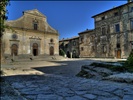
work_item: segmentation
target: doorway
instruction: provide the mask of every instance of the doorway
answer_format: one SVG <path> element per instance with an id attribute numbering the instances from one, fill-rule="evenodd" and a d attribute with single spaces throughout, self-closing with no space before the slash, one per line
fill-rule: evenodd
<path id="1" fill-rule="evenodd" d="M 33 45 L 33 54 L 34 56 L 38 56 L 38 45 L 39 44 L 35 43 Z"/>
<path id="2" fill-rule="evenodd" d="M 14 53 L 14 56 L 17 56 L 18 54 L 18 46 L 15 44 L 14 43 L 11 47 L 11 53 L 12 57 Z"/>
<path id="3" fill-rule="evenodd" d="M 52 45 L 50 48 L 50 55 L 54 55 L 54 47 Z"/>
<path id="4" fill-rule="evenodd" d="M 117 50 L 117 56 L 116 54 L 117 58 L 121 58 L 121 50 Z"/>

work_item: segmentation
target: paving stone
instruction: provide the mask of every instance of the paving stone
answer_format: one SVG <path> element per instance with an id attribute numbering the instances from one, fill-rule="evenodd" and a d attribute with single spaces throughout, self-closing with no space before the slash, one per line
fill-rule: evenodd
<path id="1" fill-rule="evenodd" d="M 96 99 L 97 96 L 92 94 L 86 94 L 82 96 L 85 97 L 91 100 L 94 99 Z"/>
<path id="2" fill-rule="evenodd" d="M 123 97 L 124 95 L 124 91 L 122 90 L 117 90 L 113 92 L 114 94 L 120 97 Z"/>
<path id="3" fill-rule="evenodd" d="M 127 87 L 123 89 L 124 93 L 125 94 L 129 95 L 133 95 L 133 87 Z"/>
<path id="4" fill-rule="evenodd" d="M 102 90 L 108 92 L 112 92 L 118 89 L 118 86 L 111 84 L 113 85 L 108 84 L 106 85 L 102 83 L 104 85 L 100 85 L 99 90 Z"/>
<path id="5" fill-rule="evenodd" d="M 59 96 L 55 95 L 48 95 L 40 94 L 37 96 L 37 100 L 63 100 L 63 98 Z"/>
<path id="6" fill-rule="evenodd" d="M 116 97 L 104 97 L 100 96 L 95 100 L 122 100 L 120 98 Z"/>
<path id="7" fill-rule="evenodd" d="M 74 97 L 70 97 L 64 98 L 67 100 L 88 100 L 84 98 L 79 96 L 72 96 Z"/>
<path id="8" fill-rule="evenodd" d="M 78 95 L 82 95 L 87 93 L 87 91 L 76 91 L 74 92 Z"/>
<path id="9" fill-rule="evenodd" d="M 64 97 L 70 97 L 75 95 L 75 93 L 69 89 L 65 88 L 63 88 L 61 89 L 56 91 L 56 94 Z"/>
<path id="10" fill-rule="evenodd" d="M 24 97 L 28 98 L 26 99 L 32 100 L 36 100 L 37 99 L 37 95 L 28 95 Z"/>
<path id="11" fill-rule="evenodd" d="M 12 86 L 19 89 L 20 88 L 25 88 L 26 86 L 22 83 L 20 83 L 16 82 L 12 84 Z"/>
<path id="12" fill-rule="evenodd" d="M 133 100 L 133 95 L 124 95 L 123 100 Z"/>

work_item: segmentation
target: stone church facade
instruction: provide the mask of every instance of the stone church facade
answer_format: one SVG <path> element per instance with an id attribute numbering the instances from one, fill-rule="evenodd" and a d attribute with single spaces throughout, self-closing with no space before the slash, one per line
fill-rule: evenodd
<path id="1" fill-rule="evenodd" d="M 13 56 L 13 55 L 16 56 L 20 57 L 25 56 L 37 56 L 54 55 L 58 55 L 59 53 L 59 44 L 58 40 L 59 36 L 58 31 L 54 29 L 47 23 L 47 19 L 45 15 L 44 15 L 36 9 L 33 10 L 24 11 L 23 13 L 23 16 L 16 20 L 11 21 L 7 21 L 6 24 L 7 25 L 11 27 L 11 28 L 16 31 L 8 30 L 6 30 L 3 37 L 4 50 L 4 54 L 6 57 Z"/>
<path id="2" fill-rule="evenodd" d="M 129 54 L 133 48 L 133 44 L 130 43 L 133 42 L 133 2 L 129 2 L 129 3 L 113 8 L 101 13 L 94 16 L 91 18 L 94 18 L 95 24 L 95 29 L 93 30 L 88 30 L 79 33 L 79 38 L 80 36 L 79 42 L 81 42 L 79 47 L 80 51 L 80 57 L 97 57 L 122 58 L 126 58 L 130 55 Z"/>

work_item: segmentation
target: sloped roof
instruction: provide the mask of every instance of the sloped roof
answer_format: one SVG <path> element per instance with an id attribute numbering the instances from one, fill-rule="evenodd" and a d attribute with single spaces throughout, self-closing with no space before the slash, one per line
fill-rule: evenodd
<path id="1" fill-rule="evenodd" d="M 80 36 L 75 36 L 75 37 L 64 39 L 60 40 L 60 42 L 63 41 L 67 41 L 75 39 L 78 39 L 79 37 Z"/>
<path id="2" fill-rule="evenodd" d="M 84 31 L 83 31 L 77 34 L 80 34 L 78 35 L 82 34 L 94 31 L 94 29 L 88 29 Z"/>
<path id="3" fill-rule="evenodd" d="M 115 9 L 117 9 L 126 5 L 133 3 L 133 1 L 130 2 L 122 5 L 121 5 L 117 7 L 115 7 L 113 8 L 100 13 L 93 16 L 91 17 L 93 18 L 99 15 L 106 13 Z"/>
<path id="4" fill-rule="evenodd" d="M 39 16 L 47 18 L 46 17 L 46 16 L 36 9 L 32 9 L 34 10 L 28 10 L 23 12 L 26 13 L 27 13 Z"/>
<path id="5" fill-rule="evenodd" d="M 29 30 L 34 30 L 31 28 L 26 28 L 24 24 L 25 24 L 25 20 L 24 19 L 28 17 L 23 17 L 27 15 L 25 14 L 29 15 L 27 14 L 32 15 L 36 16 L 37 20 L 38 19 L 41 17 L 45 18 L 45 19 L 42 25 L 44 25 L 43 28 L 38 29 L 37 31 L 41 31 L 47 33 L 57 33 L 58 35 L 58 31 L 51 27 L 48 23 L 46 19 L 47 19 L 45 15 L 44 15 L 36 9 L 32 9 L 34 10 L 28 10 L 23 12 L 23 16 L 15 20 L 7 21 L 5 23 L 6 25 L 16 28 L 21 28 L 25 29 L 25 28 Z"/>

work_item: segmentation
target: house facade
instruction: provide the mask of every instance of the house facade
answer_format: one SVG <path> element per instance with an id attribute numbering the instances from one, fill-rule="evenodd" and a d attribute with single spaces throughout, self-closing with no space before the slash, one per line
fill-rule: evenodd
<path id="1" fill-rule="evenodd" d="M 53 28 L 47 23 L 47 19 L 45 15 L 44 15 L 36 9 L 31 10 L 25 11 L 23 13 L 23 16 L 16 20 L 8 21 L 7 20 L 6 25 L 10 26 L 14 31 L 7 29 L 6 29 L 4 34 L 3 37 L 4 55 L 8 57 L 9 56 L 19 56 L 17 57 L 26 56 L 30 56 L 28 55 L 37 56 L 54 55 L 58 55 L 59 53 L 59 45 L 58 40 L 59 36 L 58 31 Z"/>
<path id="2" fill-rule="evenodd" d="M 64 39 L 60 40 L 59 43 L 59 49 L 62 49 L 65 53 L 68 58 L 75 58 L 79 57 L 79 37 L 72 37 L 74 38 Z"/>
<path id="3" fill-rule="evenodd" d="M 91 17 L 94 18 L 94 25 L 95 25 L 94 29 L 89 30 L 89 29 L 86 30 L 78 33 L 79 37 L 79 57 L 88 57 L 107 58 L 127 58 L 133 48 L 133 2 L 129 2 L 123 5 L 116 7 L 113 8 L 106 11 L 93 16 Z M 71 42 L 69 41 L 71 40 L 67 40 L 67 43 Z M 69 49 L 71 49 L 71 45 L 70 47 Z M 66 50 L 68 50 L 67 49 L 63 49 Z"/>
<path id="4" fill-rule="evenodd" d="M 116 7 L 101 13 L 91 17 L 94 18 L 95 22 L 95 56 L 98 57 L 110 57 L 123 58 L 127 58 L 132 49 L 132 46 L 130 42 L 133 41 L 133 2 L 129 2 L 129 3 Z"/>
<path id="5" fill-rule="evenodd" d="M 95 45 L 95 38 L 94 40 L 95 37 L 94 30 L 88 30 L 88 29 L 84 31 L 79 33 L 79 45 L 80 57 L 95 57 L 95 47 L 94 49 Z"/>

